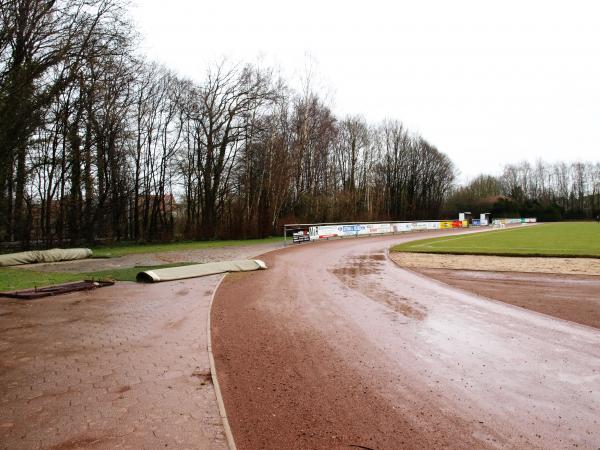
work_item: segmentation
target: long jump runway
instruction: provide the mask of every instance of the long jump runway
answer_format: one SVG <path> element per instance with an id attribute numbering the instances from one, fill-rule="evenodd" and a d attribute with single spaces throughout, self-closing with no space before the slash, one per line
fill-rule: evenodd
<path id="1" fill-rule="evenodd" d="M 400 268 L 387 258 L 387 248 L 396 243 L 425 236 L 416 236 L 351 239 L 303 245 L 263 255 L 271 270 L 227 276 L 217 294 L 212 311 L 212 343 L 225 406 L 238 449 L 338 448 L 396 449 L 401 448 L 600 448 L 600 331 L 459 291 Z"/>

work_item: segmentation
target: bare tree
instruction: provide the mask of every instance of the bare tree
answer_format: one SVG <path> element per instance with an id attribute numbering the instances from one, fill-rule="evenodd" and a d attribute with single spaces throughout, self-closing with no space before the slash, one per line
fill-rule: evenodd
<path id="1" fill-rule="evenodd" d="M 215 238 L 217 234 L 218 215 L 223 206 L 234 161 L 242 143 L 249 131 L 253 111 L 261 107 L 273 97 L 269 75 L 249 66 L 228 69 L 222 64 L 209 71 L 205 85 L 195 89 L 192 103 L 186 113 L 195 126 L 193 144 L 196 151 L 195 160 L 200 178 L 201 187 L 200 192 L 201 216 L 199 238 Z"/>

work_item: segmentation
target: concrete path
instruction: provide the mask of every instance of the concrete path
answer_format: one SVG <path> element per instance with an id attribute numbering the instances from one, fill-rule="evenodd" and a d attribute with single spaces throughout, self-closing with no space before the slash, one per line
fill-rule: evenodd
<path id="1" fill-rule="evenodd" d="M 397 267 L 386 255 L 386 249 L 394 243 L 425 236 L 371 238 L 302 245 L 263 256 L 271 269 L 251 276 L 228 275 L 217 293 L 212 314 L 213 350 L 224 399 L 238 448 L 524 448 L 600 448 L 600 331 L 466 293 Z"/>
<path id="2" fill-rule="evenodd" d="M 90 292 L 77 293 L 31 301 L 0 300 L 0 448 L 13 449 L 61 448 L 204 449 L 222 449 L 227 447 L 211 379 L 207 349 L 207 314 L 213 290 L 220 279 L 221 275 L 152 285 L 124 283 Z M 250 257 L 273 246 L 248 246 L 203 252 L 205 258 Z M 166 258 L 177 261 L 181 256 L 169 253 Z M 136 255 L 147 261 L 153 257 Z"/>

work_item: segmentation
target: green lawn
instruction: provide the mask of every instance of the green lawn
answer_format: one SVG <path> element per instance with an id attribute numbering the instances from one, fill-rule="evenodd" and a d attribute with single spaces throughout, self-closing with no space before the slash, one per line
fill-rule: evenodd
<path id="1" fill-rule="evenodd" d="M 82 280 L 86 279 L 103 280 L 126 281 L 135 281 L 137 273 L 147 270 L 188 265 L 192 263 L 177 263 L 173 264 L 152 266 L 144 266 L 128 268 L 114 269 L 102 271 L 81 273 L 47 272 L 38 272 L 27 269 L 21 269 L 12 267 L 0 268 L 0 291 L 8 291 L 38 287 L 42 287 L 50 285 Z"/>
<path id="2" fill-rule="evenodd" d="M 78 273 L 48 272 L 38 272 L 27 269 L 21 269 L 17 267 L 0 268 L 0 291 L 7 291 L 37 287 L 41 287 L 56 284 L 87 279 L 109 279 L 117 281 L 134 281 L 138 272 L 153 268 L 154 269 L 184 265 L 191 263 L 175 263 L 177 264 L 116 269 L 96 272 Z M 263 239 L 212 241 L 191 241 L 168 243 L 146 244 L 123 244 L 111 246 L 105 246 L 93 248 L 93 257 L 116 257 L 130 254 L 151 253 L 159 253 L 171 251 L 181 251 L 210 248 L 260 244 L 279 243 L 283 241 L 283 237 L 270 237 Z"/>
<path id="3" fill-rule="evenodd" d="M 278 243 L 283 241 L 283 237 L 270 237 L 268 238 L 260 239 L 209 241 L 187 241 L 167 243 L 145 244 L 120 244 L 112 246 L 100 246 L 92 248 L 94 257 L 116 257 L 130 254 L 151 253 L 158 253 L 172 251 L 180 251 L 211 248 L 261 244 Z"/>
<path id="4" fill-rule="evenodd" d="M 428 239 L 410 242 L 394 246 L 391 251 L 457 254 L 484 254 L 514 256 L 561 256 L 584 257 L 600 257 L 600 224 L 593 222 L 565 222 L 547 224 L 494 231 L 490 232 Z"/>

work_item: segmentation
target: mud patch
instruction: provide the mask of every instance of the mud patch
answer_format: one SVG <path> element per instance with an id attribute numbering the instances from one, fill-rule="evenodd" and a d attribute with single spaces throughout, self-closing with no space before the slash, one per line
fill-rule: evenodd
<path id="1" fill-rule="evenodd" d="M 201 383 L 201 385 L 212 384 L 212 378 L 211 371 L 209 370 L 197 370 L 193 372 L 191 376 L 199 379 Z"/>
<path id="2" fill-rule="evenodd" d="M 186 316 L 182 318 L 169 322 L 164 326 L 163 325 L 163 329 L 167 330 L 170 329 L 179 329 L 185 321 L 186 320 Z"/>
<path id="3" fill-rule="evenodd" d="M 382 261 L 386 260 L 385 254 L 381 253 L 360 255 L 349 258 L 345 265 L 331 269 L 331 272 L 347 286 L 358 291 L 370 299 L 379 303 L 385 306 L 393 311 L 406 317 L 418 320 L 423 320 L 427 315 L 425 306 L 399 295 L 384 287 L 378 282 L 369 277 L 371 275 L 380 274 L 382 271 Z"/>
<path id="4" fill-rule="evenodd" d="M 336 276 L 345 278 L 346 279 L 353 279 L 359 276 L 364 275 L 375 274 L 381 272 L 381 266 L 375 257 L 380 255 L 360 255 L 350 258 L 349 258 L 346 265 L 337 267 L 331 270 Z"/>
<path id="5" fill-rule="evenodd" d="M 34 328 L 38 325 L 31 323 L 22 323 L 24 324 L 20 324 L 10 327 L 5 327 L 0 330 L 0 333 L 5 333 L 16 330 L 22 330 L 27 329 Z"/>
<path id="6" fill-rule="evenodd" d="M 87 438 L 73 439 L 66 441 L 54 446 L 50 447 L 50 450 L 67 450 L 84 449 L 89 447 L 100 443 L 113 438 L 115 438 L 111 436 L 105 437 L 91 437 Z"/>

